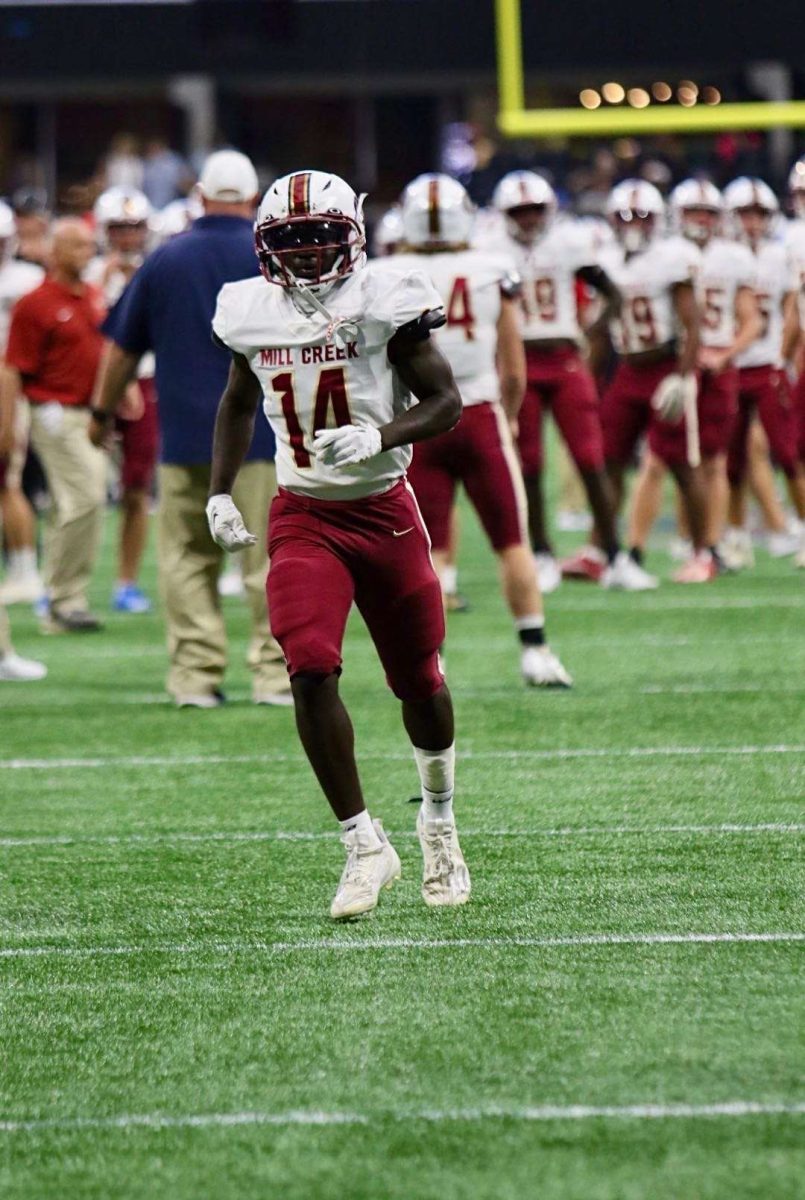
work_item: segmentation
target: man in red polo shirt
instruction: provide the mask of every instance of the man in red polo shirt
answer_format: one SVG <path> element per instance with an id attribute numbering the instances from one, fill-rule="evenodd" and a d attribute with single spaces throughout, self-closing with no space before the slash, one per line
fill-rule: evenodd
<path id="1" fill-rule="evenodd" d="M 87 590 L 100 542 L 105 502 L 106 460 L 103 452 L 91 444 L 87 435 L 93 390 L 104 343 L 99 327 L 106 313 L 101 293 L 81 278 L 95 250 L 89 227 L 79 220 L 65 219 L 54 224 L 50 272 L 42 284 L 20 300 L 13 311 L 6 355 L 7 372 L 3 384 L 21 390 L 31 404 L 31 442 L 43 465 L 53 502 L 45 554 L 44 575 L 51 608 L 44 627 L 46 632 L 82 632 L 100 629 L 99 621 L 89 612 Z"/>

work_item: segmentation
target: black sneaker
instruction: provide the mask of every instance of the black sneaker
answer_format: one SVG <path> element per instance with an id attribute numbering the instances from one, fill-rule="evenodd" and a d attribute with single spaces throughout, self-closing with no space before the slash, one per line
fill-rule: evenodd
<path id="1" fill-rule="evenodd" d="M 86 610 L 56 610 L 51 607 L 49 612 L 43 619 L 41 632 L 49 634 L 70 633 L 88 633 L 102 631 L 103 625 L 93 614 Z"/>

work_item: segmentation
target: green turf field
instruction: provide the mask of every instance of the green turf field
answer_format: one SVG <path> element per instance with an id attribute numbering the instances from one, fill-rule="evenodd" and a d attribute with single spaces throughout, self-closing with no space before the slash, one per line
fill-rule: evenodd
<path id="1" fill-rule="evenodd" d="M 403 879 L 366 921 L 334 928 L 326 914 L 343 862 L 333 824 L 298 748 L 291 712 L 252 708 L 243 665 L 245 623 L 238 601 L 229 601 L 234 660 L 225 710 L 178 713 L 162 701 L 164 659 L 159 618 L 115 617 L 98 637 L 41 640 L 27 611 L 13 610 L 19 650 L 45 658 L 51 675 L 44 685 L 1 685 L 0 698 L 2 827 L 0 913 L 0 1194 L 4 1200 L 263 1200 L 748 1200 L 792 1200 L 805 1194 L 803 799 L 805 795 L 805 574 L 761 554 L 754 574 L 632 598 L 568 584 L 549 602 L 549 633 L 577 682 L 572 693 L 525 693 L 519 685 L 516 647 L 495 588 L 493 564 L 468 518 L 461 579 L 474 611 L 451 619 L 447 657 L 459 728 L 458 820 L 474 886 L 472 903 L 458 911 L 427 911 L 419 896 L 419 850 L 413 834 L 417 780 L 393 701 L 362 628 L 351 625 L 344 678 L 370 807 L 391 832 L 403 859 Z M 112 563 L 108 546 L 97 599 L 105 605 Z"/>

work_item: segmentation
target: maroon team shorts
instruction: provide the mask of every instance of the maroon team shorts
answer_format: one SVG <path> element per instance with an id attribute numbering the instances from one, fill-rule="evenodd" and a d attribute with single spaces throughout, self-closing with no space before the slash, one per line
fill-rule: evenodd
<path id="1" fill-rule="evenodd" d="M 410 486 L 403 479 L 385 493 L 353 501 L 328 501 L 302 497 L 281 489 L 270 507 L 268 546 L 270 561 L 267 590 L 271 630 L 283 650 L 290 678 L 302 673 L 325 675 L 341 672 L 343 635 L 353 600 L 363 617 L 383 665 L 390 688 L 399 699 L 420 703 L 436 693 L 445 684 L 437 653 L 446 635 L 441 590 L 431 561 L 429 538 Z"/>
<path id="2" fill-rule="evenodd" d="M 700 451 L 702 459 L 708 459 L 727 454 L 738 411 L 738 372 L 736 368 L 728 368 L 720 372 L 704 371 L 700 374 L 697 404 Z M 657 454 L 656 446 L 658 437 L 665 450 L 663 459 L 666 463 L 687 461 L 687 437 L 685 420 L 674 423 L 658 421 L 658 432 L 651 447 Z"/>
<path id="3" fill-rule="evenodd" d="M 549 407 L 568 449 L 578 468 L 583 471 L 598 470 L 604 466 L 604 453 L 598 397 L 593 377 L 576 349 L 568 347 L 545 351 L 527 347 L 527 389 L 519 415 L 518 447 L 524 476 L 529 477 L 540 473 L 544 462 L 542 426 L 543 408 Z"/>
<path id="4" fill-rule="evenodd" d="M 147 378 L 138 381 L 144 399 L 144 410 L 142 416 L 137 420 L 118 419 L 116 426 L 121 442 L 121 485 L 124 490 L 148 490 L 152 483 L 158 451 L 159 440 L 156 395 L 153 379 Z"/>
<path id="5" fill-rule="evenodd" d="M 525 497 L 519 468 L 505 423 L 505 417 L 499 407 L 488 402 L 464 408 L 460 423 L 451 431 L 416 444 L 409 476 L 434 548 L 438 551 L 448 548 L 450 519 L 456 484 L 463 484 L 495 551 L 526 542 L 525 523 Z"/>
<path id="6" fill-rule="evenodd" d="M 738 412 L 730 442 L 728 458 L 728 475 L 731 483 L 736 486 L 744 479 L 747 467 L 748 433 L 753 416 L 756 412 L 766 434 L 773 459 L 790 479 L 796 474 L 799 461 L 797 412 L 791 387 L 784 371 L 772 366 L 742 368 L 739 373 Z"/>
<path id="7" fill-rule="evenodd" d="M 606 461 L 625 467 L 631 463 L 639 439 L 646 433 L 650 450 L 669 467 L 687 465 L 687 450 L 684 421 L 668 422 L 661 419 L 651 405 L 652 394 L 663 379 L 677 369 L 676 357 L 669 357 L 653 363 L 639 364 L 620 362 L 602 400 L 601 413 Z"/>
<path id="8" fill-rule="evenodd" d="M 805 371 L 804 369 L 797 381 L 796 392 L 796 408 L 798 416 L 798 447 L 799 457 L 802 462 L 805 462 Z"/>

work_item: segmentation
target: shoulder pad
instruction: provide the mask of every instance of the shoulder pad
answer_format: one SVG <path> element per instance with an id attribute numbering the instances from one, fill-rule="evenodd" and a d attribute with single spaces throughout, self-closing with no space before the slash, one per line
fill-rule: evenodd
<path id="1" fill-rule="evenodd" d="M 402 335 L 405 339 L 413 341 L 422 341 L 428 338 L 432 330 L 439 328 L 446 323 L 446 316 L 443 309 L 432 309 L 423 313 L 418 317 L 402 326 L 397 331 L 397 335 Z"/>

